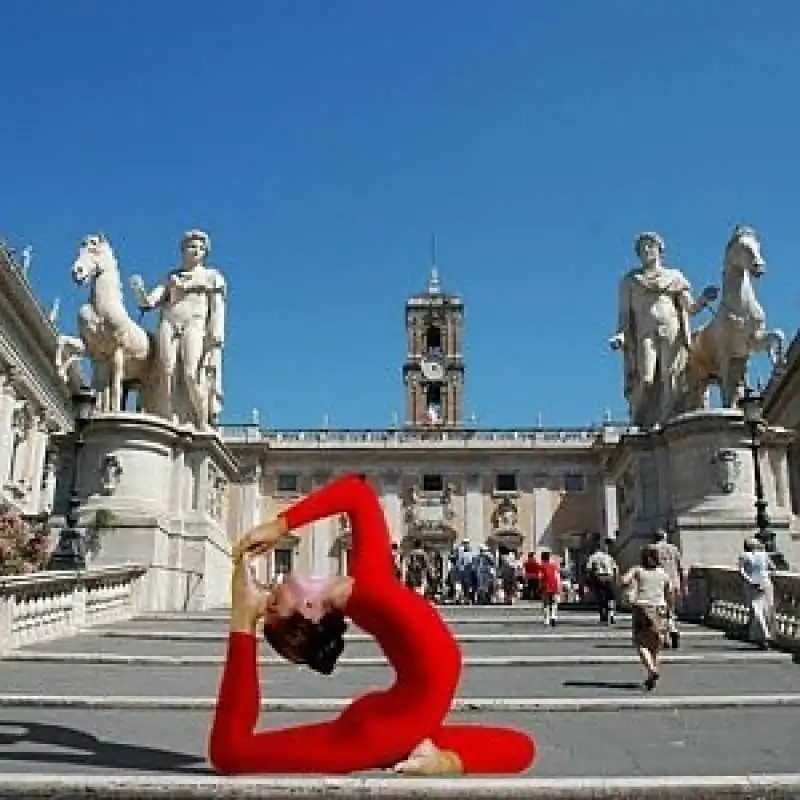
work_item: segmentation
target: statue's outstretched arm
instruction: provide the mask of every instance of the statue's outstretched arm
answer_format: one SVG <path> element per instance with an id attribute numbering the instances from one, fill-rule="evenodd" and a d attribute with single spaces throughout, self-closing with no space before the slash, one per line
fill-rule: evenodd
<path id="1" fill-rule="evenodd" d="M 145 289 L 143 280 L 140 275 L 133 275 L 130 280 L 130 284 L 136 298 L 138 307 L 143 310 L 150 310 L 156 307 L 163 301 L 166 291 L 166 285 L 157 285 L 149 294 Z"/>

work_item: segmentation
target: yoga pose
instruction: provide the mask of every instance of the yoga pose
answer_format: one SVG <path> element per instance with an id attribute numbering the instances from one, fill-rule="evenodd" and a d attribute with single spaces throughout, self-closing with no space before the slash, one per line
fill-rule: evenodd
<path id="1" fill-rule="evenodd" d="M 293 773 L 340 774 L 390 768 L 403 774 L 520 773 L 533 764 L 535 745 L 527 734 L 509 729 L 477 725 L 444 725 L 461 673 L 461 651 L 434 607 L 396 579 L 389 534 L 378 498 L 362 476 L 348 475 L 332 482 L 244 536 L 235 549 L 231 620 L 228 648 L 209 745 L 209 760 L 217 771 L 224 774 Z M 255 733 L 260 704 L 256 632 L 257 623 L 262 618 L 266 639 L 281 656 L 325 674 L 332 672 L 343 647 L 345 617 L 374 636 L 397 673 L 395 683 L 385 690 L 372 691 L 354 700 L 333 720 Z M 348 576 L 322 580 L 289 576 L 283 583 L 266 593 L 254 584 L 248 558 L 268 552 L 285 533 L 326 517 L 341 514 L 349 516 L 352 533 L 352 549 Z"/>

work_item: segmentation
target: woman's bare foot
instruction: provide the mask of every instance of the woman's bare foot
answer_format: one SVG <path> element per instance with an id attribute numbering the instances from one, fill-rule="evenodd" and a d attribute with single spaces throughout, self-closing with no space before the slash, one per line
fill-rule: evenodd
<path id="1" fill-rule="evenodd" d="M 463 766 L 456 752 L 440 750 L 430 739 L 425 739 L 411 751 L 407 759 L 393 766 L 392 771 L 404 775 L 423 776 L 453 774 L 463 774 Z"/>

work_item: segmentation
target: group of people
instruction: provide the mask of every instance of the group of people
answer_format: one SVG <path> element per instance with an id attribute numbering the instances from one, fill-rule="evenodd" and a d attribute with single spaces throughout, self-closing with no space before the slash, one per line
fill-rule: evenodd
<path id="1" fill-rule="evenodd" d="M 395 542 L 392 547 L 396 576 L 410 588 L 432 601 L 460 605 L 512 604 L 518 598 L 543 601 L 546 609 L 545 624 L 556 624 L 558 601 L 565 587 L 571 585 L 571 580 L 565 570 L 549 552 L 543 550 L 538 557 L 531 551 L 523 562 L 516 550 L 501 546 L 495 553 L 485 542 L 474 548 L 470 540 L 465 538 L 446 555 L 434 547 L 427 547 L 418 539 L 409 551 L 403 552 Z"/>
<path id="2" fill-rule="evenodd" d="M 680 641 L 678 616 L 681 600 L 686 590 L 686 579 L 679 548 L 669 541 L 666 530 L 658 529 L 653 540 L 640 551 L 640 563 L 624 573 L 620 572 L 617 562 L 609 552 L 610 539 L 606 539 L 590 557 L 586 566 L 590 588 L 598 603 L 600 622 L 611 625 L 615 624 L 619 593 L 623 593 L 632 613 L 633 643 L 646 672 L 644 687 L 649 690 L 654 689 L 660 677 L 660 652 L 664 647 L 678 648 Z"/>

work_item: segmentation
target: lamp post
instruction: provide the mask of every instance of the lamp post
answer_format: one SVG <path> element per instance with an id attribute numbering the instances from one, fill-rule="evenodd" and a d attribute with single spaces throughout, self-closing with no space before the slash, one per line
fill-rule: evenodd
<path id="1" fill-rule="evenodd" d="M 52 555 L 48 566 L 49 570 L 79 570 L 86 568 L 83 534 L 79 526 L 78 510 L 81 505 L 77 490 L 78 470 L 80 454 L 85 442 L 83 433 L 94 412 L 96 404 L 96 393 L 91 388 L 83 387 L 72 396 L 72 401 L 74 416 L 73 467 L 70 484 L 70 492 L 67 512 L 65 516 L 65 524 L 60 533 L 58 545 Z"/>
<path id="2" fill-rule="evenodd" d="M 745 420 L 750 434 L 750 447 L 753 458 L 755 489 L 755 500 L 757 536 L 769 553 L 775 553 L 775 540 L 774 533 L 769 529 L 770 521 L 767 512 L 767 502 L 765 498 L 760 461 L 761 436 L 766 426 L 764 418 L 760 394 L 747 387 L 741 402 Z"/>

